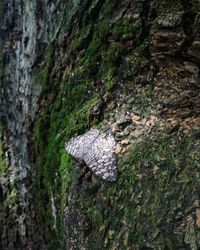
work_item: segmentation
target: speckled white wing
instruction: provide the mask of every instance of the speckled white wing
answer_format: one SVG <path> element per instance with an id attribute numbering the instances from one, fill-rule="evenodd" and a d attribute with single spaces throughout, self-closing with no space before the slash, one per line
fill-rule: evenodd
<path id="1" fill-rule="evenodd" d="M 83 135 L 77 136 L 72 138 L 67 142 L 65 144 L 65 148 L 67 152 L 75 158 L 83 160 L 83 158 L 84 156 L 91 147 L 94 142 L 95 142 L 99 135 L 100 134 L 98 129 L 90 129 L 88 132 Z"/>
<path id="2" fill-rule="evenodd" d="M 114 151 L 116 146 L 116 143 L 114 137 L 109 133 L 101 133 L 92 145 L 88 152 L 84 155 L 84 160 L 88 167 L 98 176 L 105 180 L 110 181 L 115 181 L 117 177 L 117 168 L 116 159 Z"/>

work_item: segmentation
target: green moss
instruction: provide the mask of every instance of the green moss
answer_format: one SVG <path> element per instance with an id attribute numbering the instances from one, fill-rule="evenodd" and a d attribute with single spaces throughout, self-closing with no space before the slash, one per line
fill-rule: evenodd
<path id="1" fill-rule="evenodd" d="M 80 60 L 80 64 L 83 65 L 91 64 L 92 63 L 96 63 L 96 61 L 100 55 L 100 51 L 102 44 L 103 41 L 102 41 L 108 33 L 109 32 L 109 28 L 107 24 L 107 21 L 100 21 L 102 22 L 98 22 L 93 25 L 93 33 L 91 41 L 89 44 L 88 48 L 86 49 L 85 56 Z"/>
<path id="2" fill-rule="evenodd" d="M 105 84 L 106 88 L 107 91 L 111 91 L 113 87 L 115 84 L 114 74 L 116 71 L 116 69 L 114 68 L 109 68 L 106 73 L 104 77 Z"/>
<path id="3" fill-rule="evenodd" d="M 130 77 L 131 76 L 136 75 L 136 72 L 137 74 L 139 68 L 140 62 L 146 51 L 149 45 L 149 42 L 150 38 L 147 38 L 144 42 L 133 50 L 126 58 L 124 62 L 124 66 L 123 67 L 127 70 L 124 70 L 126 76 Z"/>
<path id="4" fill-rule="evenodd" d="M 6 193 L 4 204 L 5 206 L 5 212 L 10 214 L 11 216 L 15 216 L 18 206 L 17 204 L 18 198 L 18 190 L 15 185 L 11 185 L 10 188 L 9 192 Z"/>
<path id="5" fill-rule="evenodd" d="M 167 7 L 172 7 L 176 6 L 182 2 L 179 0 L 165 0 L 165 3 Z"/>
<path id="6" fill-rule="evenodd" d="M 82 49 L 80 48 L 85 48 L 85 41 L 86 43 L 90 32 L 91 26 L 92 25 L 90 25 L 82 27 L 82 29 L 80 29 L 78 33 L 74 38 L 72 42 L 72 49 L 73 51 L 78 50 Z"/>
<path id="7" fill-rule="evenodd" d="M 35 146 L 38 158 L 37 165 L 37 181 L 35 187 L 35 192 L 40 189 L 42 184 L 42 191 L 36 195 L 37 203 L 40 204 L 38 208 L 40 216 L 45 226 L 44 231 L 46 232 L 47 238 L 51 238 L 53 246 L 56 240 L 53 243 L 52 235 L 56 233 L 52 230 L 54 221 L 52 215 L 50 199 L 50 196 L 53 195 L 55 202 L 60 208 L 60 213 L 57 222 L 58 231 L 62 232 L 63 222 L 63 211 L 67 203 L 67 198 L 66 193 L 71 183 L 72 176 L 74 176 L 74 169 L 72 166 L 74 162 L 64 149 L 64 143 L 76 134 L 80 134 L 86 130 L 88 126 L 90 110 L 98 100 L 98 94 L 92 92 L 94 80 L 89 67 L 89 70 L 86 66 L 77 68 L 65 79 L 61 83 L 57 83 L 56 91 L 53 90 L 54 98 L 53 102 L 47 103 L 40 117 L 37 121 L 34 128 Z M 52 53 L 52 48 L 47 51 L 46 60 L 49 61 L 44 68 L 39 74 L 44 76 L 42 79 L 43 88 L 51 92 L 52 88 L 50 86 L 56 80 L 49 77 L 49 67 L 52 63 L 50 58 Z M 62 233 L 56 236 L 62 241 Z"/>
<path id="8" fill-rule="evenodd" d="M 48 238 L 53 241 L 51 235 L 56 234 L 52 229 L 53 222 L 50 199 L 53 194 L 56 203 L 61 212 L 58 219 L 58 231 L 62 232 L 62 221 L 63 217 L 62 212 L 67 203 L 67 198 L 66 193 L 70 186 L 74 175 L 74 162 L 70 156 L 64 151 L 64 143 L 73 136 L 84 132 L 99 121 L 89 119 L 91 109 L 99 100 L 101 94 L 107 91 L 112 92 L 116 82 L 116 78 L 118 71 L 118 63 L 124 46 L 120 42 L 108 41 L 109 36 L 122 35 L 132 33 L 138 28 L 139 23 L 130 23 L 126 20 L 120 21 L 114 25 L 110 25 L 110 18 L 116 1 L 108 1 L 103 7 L 100 14 L 101 18 L 91 24 L 92 28 L 85 53 L 70 73 L 64 80 L 53 79 L 51 72 L 53 65 L 62 58 L 57 58 L 55 63 L 54 56 L 56 45 L 52 44 L 48 46 L 44 59 L 44 66 L 39 70 L 38 77 L 42 87 L 42 94 L 54 97 L 50 100 L 46 100 L 46 104 L 40 116 L 35 125 L 34 131 L 35 143 L 37 158 L 37 168 L 36 173 L 37 181 L 35 186 L 36 198 L 39 205 L 38 210 L 45 226 L 44 230 Z M 99 226 L 107 226 L 107 221 L 104 220 L 100 213 L 105 209 L 98 203 L 95 209 L 91 206 L 90 201 L 83 195 L 81 204 L 85 204 L 92 208 L 91 213 L 97 233 Z M 128 171 L 123 173 L 119 181 L 128 192 L 130 186 L 136 182 L 136 177 L 132 168 Z M 73 40 L 71 51 L 79 50 L 85 38 L 85 34 L 90 27 L 83 26 Z M 113 192 L 117 193 L 119 189 L 116 184 L 112 184 L 112 188 L 108 187 L 107 191 L 105 191 L 105 198 L 109 200 Z M 102 82 L 102 91 L 99 92 L 96 86 L 100 78 Z M 56 236 L 62 241 L 62 234 Z M 88 214 L 87 209 L 83 209 L 83 213 Z M 95 239 L 92 245 L 99 244 Z M 134 52 L 139 54 L 140 47 Z M 115 202 L 110 200 L 112 206 Z M 37 190 L 42 190 L 38 194 Z"/>
<path id="9" fill-rule="evenodd" d="M 191 170 L 197 169 L 199 165 L 199 139 L 194 137 L 197 135 L 179 137 L 171 135 L 162 134 L 153 139 L 147 138 L 137 145 L 133 149 L 127 157 L 119 162 L 119 168 L 120 172 L 119 177 L 116 183 L 106 183 L 97 188 L 98 195 L 96 195 L 94 187 L 90 186 L 79 196 L 75 195 L 76 203 L 82 213 L 86 218 L 90 218 L 92 222 L 92 232 L 89 237 L 88 248 L 93 249 L 112 249 L 117 246 L 121 249 L 133 246 L 137 249 L 142 249 L 147 245 L 153 249 L 162 249 L 166 246 L 175 248 L 180 241 L 178 233 L 173 235 L 166 233 L 166 227 L 171 234 L 172 230 L 171 225 L 160 224 L 163 218 L 173 219 L 181 203 L 184 211 L 184 200 L 188 200 L 187 198 L 188 192 L 197 192 L 200 182 L 198 173 Z M 180 182 L 182 189 L 180 192 Z M 183 171 L 180 176 L 180 171 Z"/>
<path id="10" fill-rule="evenodd" d="M 59 170 L 61 177 L 62 188 L 61 186 L 62 191 L 60 199 L 61 201 L 61 206 L 64 210 L 65 205 L 66 207 L 67 201 L 66 190 L 67 190 L 71 183 L 72 177 L 74 174 L 74 170 L 72 165 L 73 163 L 71 157 L 67 154 L 65 150 L 63 148 L 63 151 L 61 155 L 61 161 Z"/>
<path id="11" fill-rule="evenodd" d="M 80 60 L 80 65 L 84 65 L 97 62 L 100 63 L 102 58 L 106 57 L 115 56 L 116 58 L 116 46 L 120 45 L 116 43 L 109 42 L 107 46 L 111 48 L 105 48 L 106 41 L 108 36 L 112 34 L 113 30 L 112 24 L 110 22 L 110 18 L 114 9 L 113 9 L 116 3 L 116 1 L 107 1 L 103 6 L 103 7 L 100 12 L 100 18 L 94 23 L 92 23 L 92 33 L 91 40 L 85 53 L 84 57 Z M 79 32 L 79 36 L 75 40 L 75 45 L 78 46 L 76 44 L 80 44 L 81 36 L 82 38 L 85 30 L 85 26 Z M 104 55 L 102 55 L 102 51 L 103 53 Z M 112 50 L 113 47 L 113 52 Z"/>
<path id="12" fill-rule="evenodd" d="M 88 128 L 99 124 L 99 120 L 91 120 L 90 111 L 100 99 L 105 92 L 112 92 L 118 77 L 121 71 L 124 78 L 130 80 L 129 84 L 134 100 L 132 105 L 144 115 L 149 115 L 149 109 L 155 105 L 154 101 L 153 86 L 149 84 L 145 86 L 138 84 L 133 84 L 132 76 L 136 75 L 140 66 L 140 62 L 148 48 L 151 37 L 158 27 L 153 25 L 149 36 L 143 43 L 138 44 L 138 31 L 140 35 L 141 22 L 139 18 L 133 21 L 123 18 L 110 22 L 116 1 L 106 1 L 99 13 L 100 18 L 87 21 L 87 27 L 82 26 L 79 31 L 72 40 L 72 44 L 68 51 L 72 51 L 76 56 L 76 51 L 84 47 L 85 51 L 81 58 L 73 63 L 71 71 L 65 79 L 50 74 L 55 63 L 64 61 L 60 57 L 57 45 L 50 45 L 46 52 L 44 67 L 39 72 L 43 93 L 50 97 L 46 102 L 34 130 L 37 158 L 37 181 L 35 189 L 37 202 L 39 206 L 38 210 L 50 245 L 56 247 L 56 239 L 63 243 L 63 211 L 68 203 L 68 195 L 70 191 L 70 206 L 77 208 L 82 216 L 92 221 L 92 231 L 88 238 L 88 249 L 127 249 L 133 247 L 137 249 L 145 249 L 148 245 L 149 249 L 163 249 L 167 246 L 176 248 L 180 236 L 176 233 L 173 237 L 167 232 L 172 232 L 171 224 L 164 227 L 163 218 L 173 219 L 180 204 L 184 207 L 184 202 L 188 202 L 187 194 L 195 191 L 196 186 L 199 186 L 199 174 L 193 170 L 198 168 L 199 150 L 198 146 L 194 150 L 194 143 L 198 140 L 193 137 L 185 136 L 159 135 L 155 138 L 146 138 L 131 150 L 130 154 L 118 160 L 119 177 L 116 183 L 106 183 L 102 181 L 86 182 L 83 178 L 83 184 L 79 183 L 80 190 L 70 188 L 76 178 L 74 167 L 75 161 L 64 151 L 64 143 L 72 137 L 85 132 Z M 58 235 L 53 229 L 53 221 L 50 198 L 52 194 L 56 205 L 59 209 L 57 224 Z M 88 29 L 90 29 L 86 44 L 84 43 Z M 58 58 L 54 61 L 55 49 Z M 133 43 L 127 42 L 130 38 Z"/>
<path id="13" fill-rule="evenodd" d="M 113 35 L 117 36 L 116 35 L 121 37 L 122 38 L 130 37 L 133 36 L 134 38 L 134 35 L 139 28 L 141 27 L 141 23 L 140 19 L 136 20 L 131 20 L 124 18 L 116 21 L 113 26 L 112 31 Z"/>
<path id="14" fill-rule="evenodd" d="M 88 25 L 92 26 L 85 51 L 80 60 L 76 61 L 69 75 L 65 78 L 51 76 L 51 70 L 56 61 L 62 61 L 62 58 L 58 58 L 54 61 L 55 46 L 51 44 L 46 53 L 44 66 L 39 73 L 44 96 L 46 92 L 50 98 L 46 102 L 39 118 L 35 125 L 34 131 L 37 156 L 37 181 L 35 189 L 39 212 L 44 225 L 44 230 L 52 245 L 56 245 L 52 237 L 54 233 L 59 241 L 63 242 L 63 211 L 68 202 L 67 195 L 70 191 L 72 205 L 79 209 L 82 215 L 92 220 L 92 233 L 88 237 L 88 249 L 126 249 L 133 246 L 137 249 L 144 249 L 146 245 L 153 249 L 164 249 L 165 245 L 175 245 L 179 236 L 175 235 L 174 240 L 160 227 L 162 218 L 173 218 L 175 207 L 186 198 L 185 194 L 195 188 L 192 184 L 188 189 L 184 186 L 179 199 L 175 200 L 173 187 L 178 190 L 177 184 L 194 179 L 198 182 L 197 177 L 190 172 L 197 164 L 198 150 L 192 148 L 193 143 L 191 138 L 184 137 L 180 138 L 173 138 L 173 136 L 159 135 L 155 138 L 146 138 L 131 151 L 129 155 L 119 160 L 119 177 L 116 183 L 84 183 L 82 192 L 69 189 L 76 175 L 74 168 L 75 161 L 64 151 L 64 143 L 73 136 L 83 133 L 90 127 L 98 124 L 100 120 L 90 120 L 90 112 L 92 108 L 102 97 L 102 93 L 113 91 L 120 70 L 122 70 L 125 78 L 131 79 L 138 71 L 140 61 L 148 48 L 151 36 L 157 27 L 153 27 L 150 36 L 141 44 L 134 43 L 133 47 L 126 49 L 126 38 L 130 36 L 134 39 L 134 35 L 140 30 L 141 24 L 139 20 L 133 22 L 123 18 L 110 24 L 110 18 L 116 1 L 108 1 L 100 11 L 101 18 Z M 148 114 L 149 108 L 156 104 L 151 100 L 155 100 L 151 85 L 143 86 L 134 84 L 130 79 L 134 98 L 134 105 L 143 115 Z M 77 34 L 70 49 L 74 52 L 82 47 L 88 27 L 83 26 Z M 59 211 L 57 224 L 59 235 L 52 229 L 53 222 L 50 198 L 52 194 Z M 185 172 L 182 180 L 178 173 L 184 165 Z M 172 181 L 172 173 L 178 171 L 174 181 Z M 188 156 L 187 160 L 183 159 L 184 154 Z"/>
<path id="15" fill-rule="evenodd" d="M 44 60 L 43 62 L 44 64 L 39 72 L 38 77 L 39 82 L 41 86 L 43 94 L 44 93 L 48 90 L 49 87 L 50 89 L 49 81 L 50 83 L 50 71 L 52 66 L 53 58 L 53 44 L 49 44 L 49 45 L 46 50 Z"/>
<path id="16" fill-rule="evenodd" d="M 116 3 L 117 5 L 117 0 L 112 0 L 114 1 L 106 1 L 106 3 L 104 4 L 102 9 L 100 15 L 101 16 L 106 19 L 107 19 L 108 21 L 111 16 L 114 10 Z"/>

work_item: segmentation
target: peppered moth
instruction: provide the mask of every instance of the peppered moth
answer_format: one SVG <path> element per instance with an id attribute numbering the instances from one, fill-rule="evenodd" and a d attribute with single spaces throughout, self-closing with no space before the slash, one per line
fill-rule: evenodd
<path id="1" fill-rule="evenodd" d="M 110 181 L 115 181 L 117 177 L 117 168 L 116 159 L 114 151 L 116 146 L 115 140 L 110 131 L 107 131 L 102 133 L 97 129 L 90 129 L 89 131 L 82 135 L 71 138 L 66 144 L 65 142 L 65 147 L 66 151 L 74 157 L 85 162 L 87 166 L 91 169 L 94 174 L 100 177 L 105 180 Z"/>

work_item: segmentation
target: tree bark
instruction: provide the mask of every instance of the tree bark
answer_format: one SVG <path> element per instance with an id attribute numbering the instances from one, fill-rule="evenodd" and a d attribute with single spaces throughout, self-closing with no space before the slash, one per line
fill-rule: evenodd
<path id="1" fill-rule="evenodd" d="M 0 111 L 1 123 L 0 172 L 0 199 L 3 203 L 0 207 L 2 241 L 0 245 L 3 249 L 171 249 L 200 249 L 200 202 L 199 197 L 200 183 L 199 179 L 200 163 L 199 157 L 200 141 L 199 133 L 200 115 L 199 89 L 200 41 L 200 1 L 151 1 L 147 0 L 123 1 L 114 0 L 40 1 L 9 0 L 1 2 L 1 70 Z M 83 164 L 76 163 L 64 150 L 64 143 L 75 135 L 85 133 L 90 127 L 97 127 L 101 130 L 110 127 L 117 142 L 116 154 L 118 161 L 119 177 L 115 183 L 106 183 L 98 178 Z"/>

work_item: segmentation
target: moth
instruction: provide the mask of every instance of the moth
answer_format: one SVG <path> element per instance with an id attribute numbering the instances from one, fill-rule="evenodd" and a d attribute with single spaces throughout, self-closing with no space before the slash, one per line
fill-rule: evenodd
<path id="1" fill-rule="evenodd" d="M 85 163 L 94 174 L 104 180 L 112 182 L 116 180 L 118 175 L 117 167 L 116 158 L 114 151 L 116 147 L 116 143 L 114 138 L 110 131 L 108 130 L 104 132 L 100 133 L 99 129 L 91 128 L 89 131 L 82 135 L 76 136 L 77 137 L 72 137 L 69 141 L 65 143 L 65 150 L 71 155 L 75 158 L 81 161 L 84 161 Z"/>

